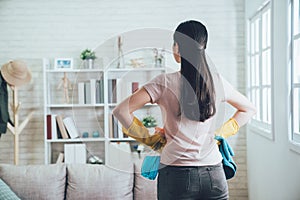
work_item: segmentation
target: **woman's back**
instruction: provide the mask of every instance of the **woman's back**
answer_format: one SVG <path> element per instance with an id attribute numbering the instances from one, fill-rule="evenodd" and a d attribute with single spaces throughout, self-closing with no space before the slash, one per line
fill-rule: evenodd
<path id="1" fill-rule="evenodd" d="M 214 136 L 216 115 L 213 116 L 203 122 L 191 120 L 185 117 L 184 114 L 180 114 L 180 108 L 179 104 L 180 94 L 180 84 L 181 76 L 180 72 L 176 72 L 172 73 L 164 74 L 158 76 L 145 85 L 143 86 L 150 95 L 152 103 L 156 103 L 160 106 L 162 113 L 166 139 L 168 139 L 161 156 L 161 162 L 166 165 L 191 166 L 196 166 L 211 165 L 219 163 L 222 159 L 215 144 Z M 221 101 L 225 99 L 225 93 L 221 78 L 218 74 L 214 74 L 213 77 L 216 90 L 216 108 L 218 108 Z"/>

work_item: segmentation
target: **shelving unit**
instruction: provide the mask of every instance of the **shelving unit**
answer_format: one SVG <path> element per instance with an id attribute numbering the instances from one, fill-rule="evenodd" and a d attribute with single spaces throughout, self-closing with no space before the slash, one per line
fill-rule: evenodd
<path id="1" fill-rule="evenodd" d="M 73 69 L 63 70 L 54 69 L 48 66 L 49 60 L 44 59 L 44 95 L 45 99 L 44 106 L 44 121 L 45 126 L 44 130 L 45 146 L 45 164 L 55 163 L 59 153 L 63 151 L 64 144 L 77 143 L 86 143 L 88 154 L 97 156 L 102 159 L 105 163 L 110 159 L 108 153 L 109 144 L 113 142 L 134 142 L 134 139 L 121 136 L 117 138 L 112 138 L 112 125 L 110 121 L 113 108 L 120 102 L 132 93 L 131 82 L 138 82 L 139 88 L 153 78 L 158 75 L 165 72 L 165 68 L 146 67 L 140 68 L 119 68 L 97 69 Z M 71 116 L 74 120 L 76 127 L 80 134 L 80 138 L 72 139 L 47 139 L 47 114 L 61 114 L 65 116 Z M 103 80 L 103 91 L 99 94 L 103 95 L 103 102 L 83 104 L 79 104 L 78 95 L 78 82 L 88 82 L 92 79 L 99 80 Z M 141 119 L 149 114 L 153 115 L 160 116 L 160 112 L 159 107 L 155 104 L 148 104 L 134 114 Z M 58 91 L 57 87 L 65 73 L 73 86 L 69 93 L 70 103 L 64 102 L 64 95 L 62 87 Z M 112 87 L 109 82 L 113 79 L 116 80 L 116 89 L 112 91 Z M 92 132 L 99 131 L 100 137 L 92 138 Z M 89 138 L 82 138 L 82 132 L 89 132 Z M 162 119 L 157 119 L 159 125 L 162 126 Z M 113 94 L 116 101 L 111 101 Z M 119 129 L 121 129 L 119 124 Z"/>

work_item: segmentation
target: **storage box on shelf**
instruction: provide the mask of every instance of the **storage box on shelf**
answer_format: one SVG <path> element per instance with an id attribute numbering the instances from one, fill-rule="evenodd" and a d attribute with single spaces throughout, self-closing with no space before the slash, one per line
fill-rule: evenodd
<path id="1" fill-rule="evenodd" d="M 70 144 L 85 143 L 87 150 L 87 159 L 91 156 L 96 156 L 102 159 L 104 163 L 108 163 L 110 159 L 113 159 L 109 152 L 111 143 L 118 142 L 130 142 L 135 140 L 122 134 L 120 123 L 112 117 L 112 110 L 117 104 L 130 95 L 136 90 L 150 80 L 161 73 L 165 73 L 165 68 L 146 67 L 140 68 L 119 68 L 97 69 L 53 69 L 48 65 L 49 60 L 44 59 L 44 82 L 45 100 L 44 113 L 45 127 L 44 131 L 45 141 L 45 163 L 47 164 L 56 162 L 59 156 L 64 150 L 65 144 Z M 147 115 L 157 116 L 158 125 L 162 127 L 162 122 L 159 107 L 156 105 L 148 104 L 134 114 L 141 120 Z M 68 124 L 67 127 L 67 137 L 62 135 L 62 131 L 58 125 L 57 116 L 61 116 L 63 123 L 66 123 L 65 117 L 74 120 L 71 124 L 77 130 L 77 134 L 72 133 L 68 133 Z M 70 81 L 68 83 L 64 82 L 66 78 Z M 66 100 L 69 96 L 69 101 Z"/>

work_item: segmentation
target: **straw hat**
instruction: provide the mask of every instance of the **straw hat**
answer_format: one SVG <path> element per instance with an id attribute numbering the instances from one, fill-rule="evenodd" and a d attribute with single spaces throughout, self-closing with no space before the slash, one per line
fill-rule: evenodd
<path id="1" fill-rule="evenodd" d="M 1 69 L 1 73 L 6 82 L 11 85 L 16 86 L 20 86 L 30 82 L 31 78 L 31 74 L 26 65 L 24 62 L 17 60 L 13 60 L 15 61 L 11 61 L 3 65 Z"/>

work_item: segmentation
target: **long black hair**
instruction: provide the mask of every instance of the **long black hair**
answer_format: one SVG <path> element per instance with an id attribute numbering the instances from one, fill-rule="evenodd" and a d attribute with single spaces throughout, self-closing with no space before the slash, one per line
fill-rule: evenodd
<path id="1" fill-rule="evenodd" d="M 212 116 L 216 113 L 215 98 L 215 89 L 211 73 L 205 55 L 205 51 L 208 39 L 208 34 L 205 26 L 197 21 L 192 20 L 181 23 L 177 28 L 173 36 L 174 40 L 174 46 L 177 42 L 179 48 L 179 52 L 181 59 L 181 77 L 180 110 L 179 116 L 182 113 L 189 119 L 203 122 Z"/>

